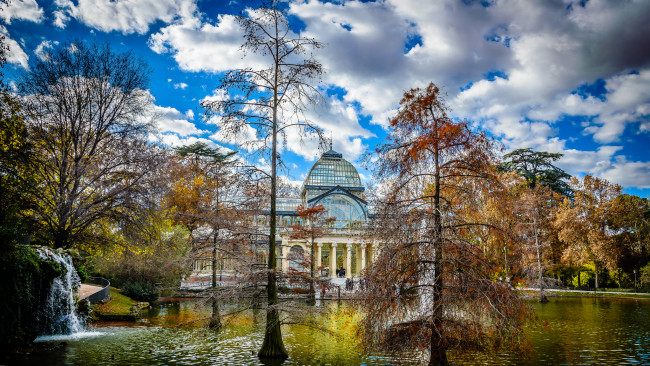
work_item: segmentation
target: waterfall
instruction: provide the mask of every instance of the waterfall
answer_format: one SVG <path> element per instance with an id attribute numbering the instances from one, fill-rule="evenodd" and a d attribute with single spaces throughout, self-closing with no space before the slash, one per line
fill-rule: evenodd
<path id="1" fill-rule="evenodd" d="M 74 267 L 70 256 L 48 248 L 37 248 L 36 251 L 40 257 L 45 260 L 51 260 L 59 264 L 65 271 L 65 273 L 54 279 L 45 299 L 41 304 L 36 316 L 38 321 L 40 334 L 45 335 L 71 334 L 83 331 L 83 321 L 75 314 L 76 306 L 75 293 L 81 282 L 79 277 Z"/>

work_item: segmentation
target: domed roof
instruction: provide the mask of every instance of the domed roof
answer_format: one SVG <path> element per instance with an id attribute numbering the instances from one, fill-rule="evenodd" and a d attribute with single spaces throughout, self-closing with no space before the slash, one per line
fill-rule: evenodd
<path id="1" fill-rule="evenodd" d="M 304 188 L 308 188 L 308 186 L 318 186 L 333 187 L 337 186 L 346 187 L 363 187 L 358 173 L 355 167 L 341 156 L 343 155 L 330 149 L 328 152 L 324 153 L 311 169 L 304 183 Z"/>

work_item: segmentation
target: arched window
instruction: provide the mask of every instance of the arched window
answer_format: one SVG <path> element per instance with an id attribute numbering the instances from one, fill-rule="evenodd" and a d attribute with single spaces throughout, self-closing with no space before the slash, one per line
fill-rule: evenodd
<path id="1" fill-rule="evenodd" d="M 289 257 L 288 255 L 289 263 L 289 267 L 294 270 L 300 272 L 304 272 L 307 266 L 305 253 L 302 247 L 298 245 L 295 245 L 290 248 Z"/>
<path id="2" fill-rule="evenodd" d="M 365 215 L 362 208 L 356 201 L 349 197 L 341 194 L 334 194 L 324 198 L 316 203 L 323 205 L 326 211 L 326 216 L 332 217 L 336 217 L 335 227 L 352 227 L 357 223 L 365 220 Z"/>

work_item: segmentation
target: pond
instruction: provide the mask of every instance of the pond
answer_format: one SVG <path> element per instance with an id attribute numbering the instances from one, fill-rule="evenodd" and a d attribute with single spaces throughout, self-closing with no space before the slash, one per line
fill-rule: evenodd
<path id="1" fill-rule="evenodd" d="M 73 337 L 45 338 L 37 350 L 28 354 L 9 355 L 6 364 L 37 365 L 92 365 L 97 364 L 142 365 L 162 364 L 167 365 L 263 365 L 255 355 L 262 342 L 265 316 L 263 311 L 241 313 L 233 316 L 222 331 L 214 332 L 198 326 L 196 320 L 210 315 L 210 307 L 195 300 L 176 300 L 157 304 L 143 321 L 137 323 L 99 322 L 86 332 Z M 508 352 L 492 355 L 450 353 L 450 361 L 455 364 L 468 365 L 481 364 L 492 365 L 513 364 L 650 364 L 650 300 L 610 298 L 551 298 L 547 305 L 531 302 L 539 321 L 528 326 L 527 332 L 532 344 L 532 353 L 527 356 Z M 362 355 L 355 339 L 355 322 L 358 318 L 344 303 L 328 302 L 321 306 L 333 306 L 335 311 L 321 321 L 338 332 L 337 336 L 301 326 L 283 326 L 285 345 L 290 356 L 283 365 L 383 365 L 408 363 L 408 359 L 392 359 L 378 355 Z"/>

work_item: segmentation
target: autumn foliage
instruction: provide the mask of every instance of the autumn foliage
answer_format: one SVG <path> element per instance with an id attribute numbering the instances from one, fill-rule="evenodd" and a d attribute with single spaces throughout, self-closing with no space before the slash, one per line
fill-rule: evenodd
<path id="1" fill-rule="evenodd" d="M 451 119 L 437 87 L 432 83 L 425 89 L 412 89 L 404 94 L 399 112 L 390 122 L 391 129 L 388 141 L 376 150 L 380 158 L 376 171 L 384 186 L 383 197 L 377 202 L 379 210 L 368 235 L 384 245 L 376 261 L 369 271 L 370 284 L 364 303 L 367 314 L 363 321 L 363 334 L 366 345 L 391 351 L 428 353 L 429 365 L 448 365 L 447 349 L 462 349 L 491 350 L 506 346 L 522 346 L 520 339 L 523 323 L 529 315 L 527 309 L 507 284 L 493 280 L 496 265 L 486 257 L 479 232 L 487 230 L 492 238 L 505 238 L 505 230 L 496 223 L 483 221 L 476 214 L 500 187 L 494 167 L 496 143 L 482 132 L 474 129 L 469 122 Z"/>

